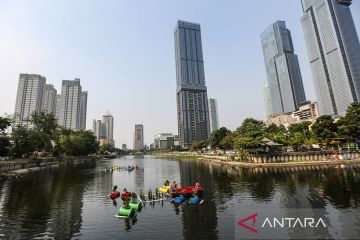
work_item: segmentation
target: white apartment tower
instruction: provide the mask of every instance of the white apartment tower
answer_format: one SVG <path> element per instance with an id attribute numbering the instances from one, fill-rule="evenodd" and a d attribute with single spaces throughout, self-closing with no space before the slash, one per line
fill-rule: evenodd
<path id="1" fill-rule="evenodd" d="M 51 113 L 55 114 L 56 110 L 57 92 L 57 91 L 52 84 L 45 84 L 43 97 L 42 100 L 42 111 L 46 112 L 47 113 Z"/>
<path id="2" fill-rule="evenodd" d="M 82 88 L 80 84 L 80 79 L 76 79 L 74 80 L 63 80 L 62 83 L 60 102 L 58 105 L 58 113 L 57 113 L 59 125 L 60 125 L 66 128 L 73 129 L 84 129 L 86 121 L 86 116 L 87 94 L 82 94 Z M 83 95 L 83 102 L 81 99 Z"/>
<path id="3" fill-rule="evenodd" d="M 32 113 L 37 113 L 41 111 L 42 107 L 42 100 L 44 92 L 45 82 L 46 84 L 46 78 L 40 75 L 36 74 L 20 74 L 17 92 L 15 111 L 14 115 L 15 119 L 15 124 L 25 125 L 29 125 L 28 121 Z"/>

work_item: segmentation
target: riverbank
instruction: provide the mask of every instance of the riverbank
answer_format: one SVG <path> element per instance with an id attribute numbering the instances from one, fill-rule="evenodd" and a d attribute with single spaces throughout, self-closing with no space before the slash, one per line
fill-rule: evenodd
<path id="1" fill-rule="evenodd" d="M 345 165 L 356 164 L 360 164 L 360 158 L 344 160 L 339 160 L 328 158 L 330 159 L 310 160 L 295 160 L 284 162 L 244 162 L 231 160 L 231 157 L 227 156 L 221 156 L 201 154 L 177 152 L 178 153 L 154 153 L 153 155 L 157 158 L 171 158 L 187 160 L 204 161 L 209 163 L 225 165 L 229 165 L 248 168 L 283 168 L 296 167 L 319 166 L 335 166 L 343 164 Z"/>
<path id="2" fill-rule="evenodd" d="M 29 173 L 38 171 L 45 168 L 54 167 L 58 167 L 62 165 L 73 164 L 77 164 L 96 160 L 100 158 L 97 156 L 85 156 L 83 157 L 57 157 L 39 158 L 35 158 L 17 159 L 5 161 L 0 161 L 0 179 L 3 178 L 3 179 L 14 178 L 20 177 Z"/>

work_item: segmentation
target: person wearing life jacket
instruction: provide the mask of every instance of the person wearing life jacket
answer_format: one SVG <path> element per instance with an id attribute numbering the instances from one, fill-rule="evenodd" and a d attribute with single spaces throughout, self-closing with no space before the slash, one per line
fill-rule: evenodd
<path id="1" fill-rule="evenodd" d="M 120 192 L 117 191 L 117 186 L 116 184 L 113 188 L 113 189 L 110 195 L 110 198 L 114 200 L 115 199 L 119 197 L 120 197 Z"/>
<path id="2" fill-rule="evenodd" d="M 166 186 L 170 186 L 170 182 L 167 180 L 166 180 L 163 185 Z"/>
<path id="3" fill-rule="evenodd" d="M 123 191 L 122 195 L 121 193 L 121 198 L 123 201 L 126 200 L 126 199 L 131 197 L 131 192 L 128 192 L 126 188 L 124 188 Z"/>
<path id="4" fill-rule="evenodd" d="M 202 187 L 198 180 L 197 180 L 195 184 L 195 190 L 198 190 L 202 188 Z"/>
<path id="5" fill-rule="evenodd" d="M 170 193 L 174 193 L 178 188 L 178 184 L 175 182 L 177 181 L 173 181 L 173 182 L 170 187 L 169 191 Z"/>

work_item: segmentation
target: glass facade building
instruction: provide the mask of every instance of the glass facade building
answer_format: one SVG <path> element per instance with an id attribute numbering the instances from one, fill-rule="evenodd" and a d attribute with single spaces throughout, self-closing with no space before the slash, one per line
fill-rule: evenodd
<path id="1" fill-rule="evenodd" d="M 349 105 L 353 102 L 358 102 L 360 94 L 360 45 L 359 40 L 350 10 L 351 0 L 301 0 L 304 14 L 301 20 L 310 64 L 316 92 L 318 100 L 319 114 L 339 116 L 344 115 Z"/>
<path id="2" fill-rule="evenodd" d="M 204 64 L 203 57 L 201 35 L 200 25 L 199 24 L 182 21 L 179 20 L 175 29 L 174 35 L 175 47 L 176 74 L 177 86 L 177 105 L 178 125 L 179 139 L 180 143 L 183 148 L 189 148 L 194 141 L 208 140 L 210 133 L 209 116 L 207 92 L 207 88 L 205 84 Z"/>
<path id="3" fill-rule="evenodd" d="M 209 105 L 209 110 L 210 128 L 210 133 L 211 133 L 216 130 L 219 129 L 219 124 L 218 109 L 217 100 L 212 98 L 209 98 L 208 107 Z"/>
<path id="4" fill-rule="evenodd" d="M 301 103 L 306 101 L 297 55 L 295 54 L 290 32 L 287 28 L 284 21 L 277 21 L 269 26 L 261 35 L 261 40 L 266 68 L 268 82 L 264 89 L 265 104 L 267 115 L 271 115 L 284 112 L 292 112 L 298 109 Z"/>

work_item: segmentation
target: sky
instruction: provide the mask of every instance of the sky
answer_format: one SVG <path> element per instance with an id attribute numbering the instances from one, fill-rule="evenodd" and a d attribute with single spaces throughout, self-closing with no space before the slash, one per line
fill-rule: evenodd
<path id="1" fill-rule="evenodd" d="M 125 143 L 132 149 L 134 124 L 144 124 L 145 144 L 151 144 L 156 133 L 177 133 L 175 57 L 173 31 L 178 19 L 200 23 L 201 29 L 208 97 L 216 98 L 218 102 L 220 125 L 235 130 L 247 116 L 265 120 L 265 112 L 263 96 L 263 86 L 266 80 L 266 73 L 260 39 L 260 34 L 271 24 L 277 20 L 284 20 L 291 32 L 295 50 L 298 56 L 307 100 L 316 100 L 300 19 L 302 12 L 300 0 L 260 0 L 254 1 L 232 0 L 183 0 L 179 1 L 161 0 L 93 0 L 63 0 L 59 1 L 37 0 L 0 0 L 0 115 L 13 114 L 15 106 L 17 86 L 20 73 L 33 73 L 45 76 L 48 83 L 53 84 L 60 94 L 62 79 L 70 80 L 80 77 L 83 90 L 88 92 L 87 128 L 92 129 L 92 119 L 100 119 L 108 110 L 114 117 L 114 137 L 117 148 Z M 351 6 L 353 16 L 358 32 L 360 31 L 360 0 L 354 0 Z"/>

